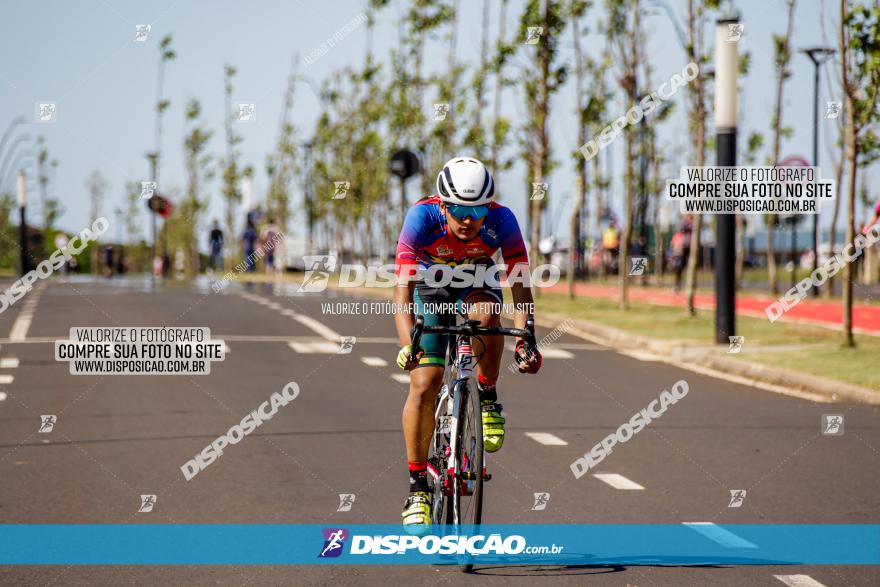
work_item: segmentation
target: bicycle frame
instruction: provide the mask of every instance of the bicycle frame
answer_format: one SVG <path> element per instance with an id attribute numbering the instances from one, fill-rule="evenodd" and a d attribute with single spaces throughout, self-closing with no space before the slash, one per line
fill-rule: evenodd
<path id="1" fill-rule="evenodd" d="M 528 350 L 535 347 L 534 323 L 532 318 L 527 319 L 526 329 L 518 329 L 480 326 L 478 321 L 466 319 L 463 324 L 451 326 L 425 326 L 423 317 L 418 315 L 413 328 L 411 346 L 414 357 L 418 352 L 420 339 L 423 333 L 439 333 L 455 335 L 449 342 L 447 368 L 435 410 L 435 422 L 441 422 L 442 417 L 446 418 L 445 423 L 434 429 L 433 436 L 435 449 L 439 435 L 448 434 L 448 451 L 445 456 L 444 471 L 438 471 L 429 465 L 428 471 L 434 482 L 435 489 L 432 499 L 432 515 L 434 523 L 440 523 L 442 501 L 446 490 L 445 481 L 452 483 L 451 494 L 453 502 L 452 513 L 454 526 L 459 524 L 459 487 L 455 484 L 466 483 L 467 495 L 472 492 L 477 479 L 459 477 L 459 472 L 467 467 L 467 463 L 458 463 L 458 444 L 461 439 L 452 432 L 458 430 L 458 416 L 461 402 L 468 399 L 466 393 L 474 393 L 466 386 L 472 377 L 475 363 L 471 342 L 472 336 L 489 335 L 519 336 L 525 340 Z M 481 449 L 482 453 L 478 462 L 483 465 L 475 473 L 487 480 L 492 477 L 486 473 L 485 450 Z M 439 483 L 442 491 L 435 491 Z"/>

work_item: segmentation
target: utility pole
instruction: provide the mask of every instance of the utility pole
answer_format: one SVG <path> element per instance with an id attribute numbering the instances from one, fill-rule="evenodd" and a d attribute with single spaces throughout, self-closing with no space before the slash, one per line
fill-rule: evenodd
<path id="1" fill-rule="evenodd" d="M 801 52 L 807 55 L 814 64 L 814 104 L 813 127 L 813 147 L 812 166 L 819 168 L 818 141 L 819 117 L 819 66 L 834 55 L 835 51 L 833 48 L 821 47 L 813 47 L 801 50 Z M 818 220 L 819 214 L 813 215 L 813 225 L 812 244 L 813 254 L 812 269 L 814 273 L 818 267 L 818 235 L 819 231 L 818 226 Z M 819 287 L 815 285 L 812 289 L 812 293 L 814 297 L 819 296 Z"/>
<path id="2" fill-rule="evenodd" d="M 19 171 L 17 179 L 17 194 L 19 211 L 20 225 L 20 245 L 21 275 L 23 276 L 30 271 L 30 263 L 28 258 L 27 245 L 26 222 L 26 177 L 24 171 Z"/>
<path id="3" fill-rule="evenodd" d="M 719 19 L 716 24 L 715 47 L 715 103 L 716 157 L 718 166 L 736 166 L 738 69 L 739 65 L 738 42 L 728 40 L 729 25 L 740 23 L 738 17 Z M 716 242 L 715 285 L 716 292 L 715 343 L 728 344 L 730 336 L 736 335 L 735 320 L 735 217 L 731 214 L 718 214 L 716 218 L 717 233 Z"/>

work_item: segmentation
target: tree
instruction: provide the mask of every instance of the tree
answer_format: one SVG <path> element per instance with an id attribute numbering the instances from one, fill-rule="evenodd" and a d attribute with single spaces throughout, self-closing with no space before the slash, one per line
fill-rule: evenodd
<path id="1" fill-rule="evenodd" d="M 186 120 L 189 130 L 184 140 L 184 147 L 187 175 L 187 187 L 185 199 L 179 210 L 182 220 L 182 235 L 186 273 L 190 277 L 197 275 L 199 270 L 198 235 L 199 214 L 206 208 L 208 202 L 199 196 L 204 189 L 204 185 L 213 175 L 209 168 L 211 157 L 204 152 L 213 132 L 204 129 L 200 121 L 201 107 L 198 100 L 193 99 L 186 106 Z"/>
<path id="2" fill-rule="evenodd" d="M 609 18 L 608 27 L 611 52 L 618 69 L 616 76 L 626 104 L 636 104 L 639 99 L 638 73 L 639 69 L 639 56 L 641 0 L 607 0 L 607 4 Z M 620 288 L 619 305 L 622 310 L 628 309 L 628 277 L 627 262 L 630 252 L 630 243 L 633 231 L 634 172 L 635 142 L 631 126 L 627 125 L 624 130 L 625 144 L 625 174 L 624 181 L 625 199 L 624 228 L 619 245 L 618 269 Z"/>
<path id="3" fill-rule="evenodd" d="M 702 75 L 698 74 L 688 86 L 689 107 L 689 126 L 694 147 L 695 166 L 705 166 L 706 133 L 708 110 L 707 104 L 708 94 Z M 705 30 L 708 10 L 717 8 L 717 2 L 705 0 L 688 0 L 688 33 L 686 51 L 690 62 L 699 65 L 702 72 L 703 65 L 709 62 L 709 56 L 704 51 Z M 702 214 L 695 214 L 692 222 L 690 253 L 687 261 L 686 282 L 686 303 L 685 308 L 688 315 L 696 316 L 695 297 L 697 286 L 697 271 L 701 250 Z"/>
<path id="4" fill-rule="evenodd" d="M 551 0 L 528 0 L 520 21 L 520 39 L 526 39 L 529 27 L 541 26 L 543 30 L 538 43 L 522 45 L 525 51 L 530 54 L 530 62 L 521 75 L 528 116 L 523 127 L 524 139 L 522 143 L 523 158 L 528 161 L 528 183 L 545 183 L 553 166 L 548 125 L 551 96 L 559 90 L 566 80 L 567 70 L 566 65 L 556 63 L 559 53 L 559 45 L 566 22 L 563 11 L 562 3 Z M 531 198 L 532 189 L 527 189 L 528 229 L 531 261 L 535 264 L 538 260 L 538 243 L 541 237 L 541 223 L 543 211 L 547 204 L 546 198 Z"/>
<path id="5" fill-rule="evenodd" d="M 843 113 L 845 117 L 844 130 L 845 160 L 848 167 L 847 206 L 847 244 L 855 241 L 855 198 L 859 166 L 868 164 L 880 157 L 880 137 L 877 132 L 877 125 L 880 120 L 880 6 L 875 4 L 870 7 L 863 4 L 851 5 L 850 0 L 840 0 L 840 24 L 839 47 L 841 58 L 841 83 L 844 93 Z M 854 262 L 848 262 L 845 268 L 844 296 L 844 345 L 848 347 L 856 346 L 852 329 Z"/>
<path id="6" fill-rule="evenodd" d="M 92 172 L 87 181 L 86 184 L 90 194 L 91 210 L 91 222 L 100 217 L 104 195 L 109 185 L 97 169 Z M 89 245 L 91 251 L 90 258 L 91 270 L 92 274 L 97 274 L 99 265 L 99 250 L 97 244 L 97 240 Z"/>
<path id="7" fill-rule="evenodd" d="M 50 160 L 48 148 L 46 146 L 45 136 L 40 135 L 37 140 L 39 149 L 37 159 L 37 172 L 44 231 L 47 233 L 53 230 L 54 223 L 64 210 L 58 199 L 49 197 L 50 174 L 50 170 L 54 172 L 58 165 L 58 161 L 55 158 Z"/>
<path id="8" fill-rule="evenodd" d="M 781 139 L 791 135 L 791 129 L 783 126 L 782 119 L 784 82 L 792 76 L 789 67 L 791 55 L 789 42 L 792 34 L 795 5 L 795 0 L 786 0 L 788 9 L 787 27 L 785 35 L 773 34 L 776 76 L 776 95 L 774 113 L 772 121 L 773 131 L 773 142 L 772 165 L 778 165 L 781 154 Z M 775 256 L 774 225 L 778 217 L 774 214 L 766 216 L 767 228 L 767 261 L 769 286 L 772 295 L 777 295 L 779 291 L 776 260 Z"/>
<path id="9" fill-rule="evenodd" d="M 238 114 L 233 112 L 231 100 L 234 88 L 232 80 L 238 71 L 232 66 L 227 63 L 224 67 L 224 88 L 226 157 L 220 160 L 220 169 L 223 181 L 222 194 L 226 204 L 226 240 L 227 252 L 224 257 L 226 269 L 230 269 L 234 265 L 235 253 L 235 223 L 236 206 L 242 201 L 242 193 L 240 187 L 240 183 L 243 178 L 252 176 L 254 170 L 249 166 L 240 169 L 239 158 L 240 154 L 237 147 L 242 141 L 241 135 L 236 132 L 233 126 Z"/>

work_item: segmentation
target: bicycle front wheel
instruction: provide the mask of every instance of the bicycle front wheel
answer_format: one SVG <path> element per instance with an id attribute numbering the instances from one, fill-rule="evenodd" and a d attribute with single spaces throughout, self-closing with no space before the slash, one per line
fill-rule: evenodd
<path id="1" fill-rule="evenodd" d="M 460 398 L 457 403 L 456 424 L 454 432 L 456 440 L 455 469 L 454 488 L 452 492 L 452 507 L 448 508 L 446 523 L 456 526 L 465 525 L 477 525 L 481 523 L 483 490 L 483 457 L 484 453 L 480 404 L 479 395 L 471 391 L 465 380 L 456 391 Z"/>

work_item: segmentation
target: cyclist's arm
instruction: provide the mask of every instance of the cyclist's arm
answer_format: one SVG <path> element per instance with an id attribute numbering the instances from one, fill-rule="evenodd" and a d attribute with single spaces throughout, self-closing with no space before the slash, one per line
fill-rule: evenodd
<path id="1" fill-rule="evenodd" d="M 514 307 L 513 319 L 514 323 L 514 328 L 519 329 L 525 328 L 527 319 L 533 315 L 534 309 L 534 302 L 531 287 L 522 283 L 517 282 L 511 284 L 511 294 L 513 299 Z"/>
<path id="2" fill-rule="evenodd" d="M 410 345 L 411 337 L 411 333 L 414 323 L 414 318 L 411 312 L 415 283 L 411 281 L 407 284 L 400 284 L 393 288 L 392 301 L 395 308 L 394 317 L 395 325 L 401 346 Z"/>

